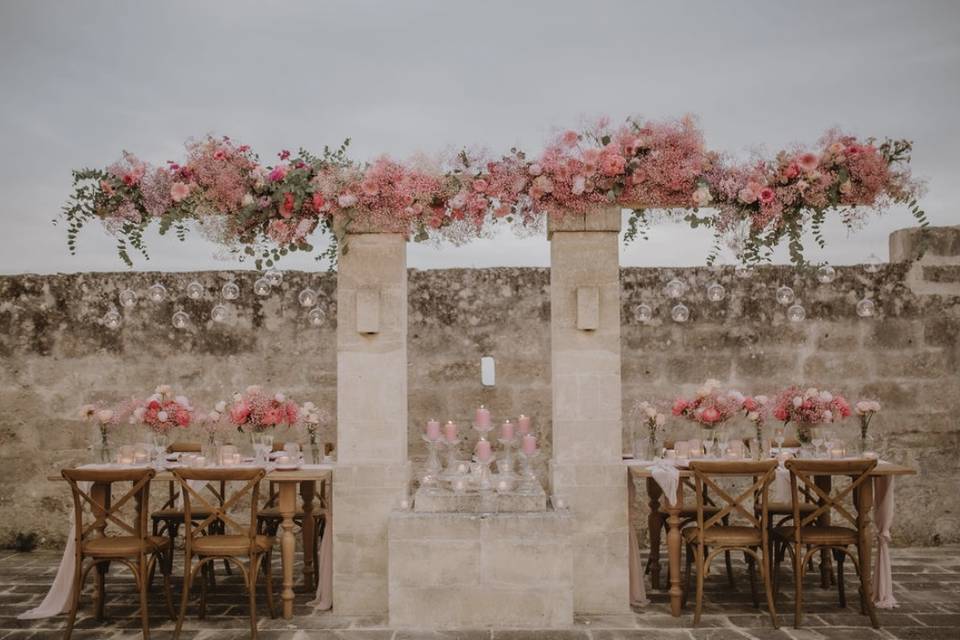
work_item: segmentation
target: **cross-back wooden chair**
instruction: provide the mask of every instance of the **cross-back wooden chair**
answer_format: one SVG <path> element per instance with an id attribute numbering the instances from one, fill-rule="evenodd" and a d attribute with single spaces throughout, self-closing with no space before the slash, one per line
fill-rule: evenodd
<path id="1" fill-rule="evenodd" d="M 778 627 L 768 560 L 769 554 L 769 542 L 766 521 L 769 516 L 766 507 L 769 486 L 774 478 L 777 461 L 690 461 L 690 468 L 694 475 L 695 494 L 697 498 L 696 525 L 685 528 L 682 532 L 686 547 L 686 574 L 684 596 L 690 591 L 691 563 L 696 562 L 697 575 L 694 627 L 698 624 L 701 616 L 705 575 L 713 558 L 721 552 L 742 551 L 747 559 L 754 604 L 758 605 L 756 590 L 755 567 L 760 567 L 769 612 L 773 626 Z M 733 493 L 717 482 L 721 480 L 747 479 L 750 483 L 745 490 L 738 487 Z M 702 495 L 709 488 L 718 510 L 708 510 Z M 730 517 L 746 524 L 728 524 Z M 748 500 L 754 503 L 747 505 Z"/>
<path id="2" fill-rule="evenodd" d="M 870 473 L 877 464 L 877 460 L 811 460 L 795 459 L 786 462 L 786 467 L 790 472 L 794 511 L 792 524 L 774 528 L 773 533 L 777 547 L 775 581 L 778 586 L 780 566 L 786 551 L 790 552 L 793 562 L 795 590 L 795 627 L 799 628 L 802 620 L 802 583 L 807 561 L 819 550 L 831 550 L 837 565 L 838 594 L 841 607 L 846 606 L 843 578 L 844 558 L 850 557 L 860 580 L 861 613 L 868 615 L 874 628 L 880 628 L 872 600 L 871 587 L 864 561 L 863 551 L 869 543 L 867 539 L 867 510 L 858 508 L 864 483 L 871 481 Z M 817 499 L 816 509 L 805 514 L 798 509 L 801 487 L 808 489 Z M 849 476 L 850 484 L 825 490 L 816 481 L 817 476 Z M 816 525 L 822 515 L 838 515 L 846 526 Z M 844 501 L 849 497 L 856 513 L 851 513 Z M 851 554 L 850 547 L 857 548 L 856 558 Z M 806 546 L 805 554 L 799 551 Z"/>
<path id="3" fill-rule="evenodd" d="M 168 494 L 165 501 L 159 509 L 151 513 L 152 529 L 154 536 L 165 535 L 169 537 L 172 551 L 180 528 L 184 523 L 184 510 L 179 503 L 181 494 L 178 483 L 172 479 L 168 483 Z M 199 453 L 203 450 L 199 442 L 178 441 L 170 444 L 167 449 L 167 453 Z M 210 491 L 219 502 L 223 503 L 224 483 L 220 482 L 218 486 L 212 483 L 206 483 L 205 488 Z M 204 569 L 212 585 L 215 585 L 215 576 L 212 564 Z M 218 521 L 211 526 L 210 531 L 214 533 L 223 533 L 222 523 Z M 202 519 L 209 515 L 198 508 L 194 512 L 194 519 Z M 232 573 L 229 561 L 224 561 L 224 569 L 228 575 Z M 168 555 L 168 560 L 172 567 L 173 553 Z"/>
<path id="4" fill-rule="evenodd" d="M 319 581 L 319 542 L 324 534 L 327 516 L 326 480 L 321 480 L 317 485 L 313 498 L 314 504 L 311 513 L 313 524 L 312 534 L 307 542 L 309 548 L 304 550 L 304 553 L 311 553 L 313 560 L 313 588 L 315 589 Z M 282 516 L 279 509 L 279 491 L 275 482 L 268 482 L 268 489 L 266 502 L 259 512 L 257 518 L 258 532 L 268 536 L 275 537 L 282 521 Z M 293 521 L 296 526 L 303 527 L 305 512 L 301 507 L 294 512 Z"/>
<path id="5" fill-rule="evenodd" d="M 173 638 L 179 637 L 192 584 L 201 567 L 218 559 L 229 561 L 239 567 L 249 594 L 251 637 L 255 639 L 257 635 L 256 600 L 256 584 L 262 569 L 265 573 L 268 606 L 271 617 L 276 617 L 273 595 L 272 562 L 272 550 L 275 540 L 271 537 L 258 534 L 256 529 L 260 484 L 266 472 L 263 468 L 184 468 L 172 470 L 183 492 L 185 517 L 185 556 L 184 583 L 180 611 Z M 226 483 L 243 483 L 240 488 L 224 497 L 223 501 L 211 501 L 201 492 L 194 489 L 189 482 L 195 480 Z M 249 501 L 249 522 L 238 522 L 231 513 L 231 509 L 240 508 L 245 501 Z M 206 597 L 206 581 L 201 580 L 200 618 L 205 617 Z M 209 533 L 210 526 L 218 520 L 224 523 L 224 533 Z M 194 506 L 208 515 L 194 521 Z M 193 560 L 195 555 L 199 561 L 194 567 Z M 243 557 L 249 561 L 246 565 L 242 562 Z"/>
<path id="6" fill-rule="evenodd" d="M 62 469 L 62 475 L 71 488 L 74 506 L 75 570 L 71 596 L 71 605 L 64 637 L 69 640 L 74 626 L 83 584 L 91 569 L 96 568 L 97 595 L 95 612 L 98 620 L 103 620 L 105 597 L 105 578 L 111 562 L 117 562 L 129 568 L 133 574 L 139 592 L 142 632 L 145 640 L 149 638 L 148 578 L 154 565 L 160 563 L 163 574 L 164 591 L 171 620 L 174 616 L 170 587 L 170 573 L 164 556 L 170 553 L 170 543 L 166 538 L 147 535 L 147 520 L 150 483 L 156 472 L 150 468 L 128 469 L 81 469 Z M 116 500 L 112 500 L 112 484 L 131 482 L 131 487 Z M 134 520 L 125 519 L 121 511 L 133 501 Z M 108 532 L 112 527 L 117 533 Z"/>

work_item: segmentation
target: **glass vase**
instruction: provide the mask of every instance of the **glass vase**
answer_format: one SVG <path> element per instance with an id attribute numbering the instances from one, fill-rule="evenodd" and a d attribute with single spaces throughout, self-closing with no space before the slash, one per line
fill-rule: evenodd
<path id="1" fill-rule="evenodd" d="M 323 450 L 315 435 L 311 435 L 309 442 L 309 450 L 311 462 L 313 464 L 322 464 L 324 455 Z"/>
<path id="2" fill-rule="evenodd" d="M 814 457 L 814 450 L 812 442 L 814 435 L 814 426 L 807 424 L 801 423 L 797 425 L 796 432 L 797 439 L 800 444 L 800 455 L 804 458 L 810 458 Z"/>
<path id="3" fill-rule="evenodd" d="M 109 436 L 106 426 L 101 424 L 91 447 L 93 455 L 93 459 L 94 463 L 107 464 L 114 461 L 114 455 L 113 450 L 109 442 Z"/>

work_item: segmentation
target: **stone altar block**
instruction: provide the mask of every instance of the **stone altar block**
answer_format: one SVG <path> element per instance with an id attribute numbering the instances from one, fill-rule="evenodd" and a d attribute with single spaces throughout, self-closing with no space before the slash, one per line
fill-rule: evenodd
<path id="1" fill-rule="evenodd" d="M 534 493 L 502 492 L 491 492 L 484 494 L 475 491 L 458 493 L 446 489 L 438 490 L 421 486 L 416 493 L 414 501 L 414 511 L 420 513 L 439 513 L 443 512 L 472 513 L 544 512 L 547 508 L 545 492 L 541 489 Z"/>
<path id="2" fill-rule="evenodd" d="M 541 628 L 571 625 L 573 621 L 573 553 L 570 514 L 560 511 L 519 512 L 490 514 L 393 511 L 388 526 L 389 565 L 389 617 L 391 626 L 431 629 L 474 627 L 520 627 Z"/>

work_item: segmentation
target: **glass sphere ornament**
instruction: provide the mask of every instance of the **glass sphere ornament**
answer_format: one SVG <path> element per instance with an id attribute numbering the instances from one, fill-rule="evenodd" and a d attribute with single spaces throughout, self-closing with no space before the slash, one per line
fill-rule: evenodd
<path id="1" fill-rule="evenodd" d="M 635 306 L 633 310 L 635 319 L 637 322 L 644 323 L 649 322 L 652 318 L 653 312 L 651 307 L 646 304 L 642 303 Z"/>
<path id="2" fill-rule="evenodd" d="M 866 260 L 864 270 L 869 273 L 879 273 L 883 261 L 880 257 L 875 254 L 870 254 Z"/>
<path id="3" fill-rule="evenodd" d="M 313 307 L 308 314 L 308 319 L 311 325 L 316 326 L 320 326 L 324 324 L 325 320 L 325 312 L 319 307 Z"/>
<path id="4" fill-rule="evenodd" d="M 234 282 L 228 282 L 223 285 L 221 290 L 221 294 L 224 300 L 235 300 L 239 298 L 240 293 L 240 289 L 238 285 Z"/>
<path id="5" fill-rule="evenodd" d="M 262 297 L 271 294 L 271 286 L 266 278 L 258 278 L 254 283 L 253 289 L 255 294 Z"/>
<path id="6" fill-rule="evenodd" d="M 754 269 L 747 265 L 738 265 L 735 269 L 735 275 L 740 278 L 746 279 L 752 277 L 754 273 Z"/>
<path id="7" fill-rule="evenodd" d="M 830 284 L 836 279 L 836 271 L 831 265 L 822 265 L 817 270 L 816 276 L 818 281 L 822 284 Z"/>
<path id="8" fill-rule="evenodd" d="M 126 308 L 131 308 L 136 305 L 138 297 L 137 293 L 131 289 L 125 289 L 120 292 L 119 297 L 120 305 Z"/>
<path id="9" fill-rule="evenodd" d="M 226 321 L 228 314 L 228 308 L 221 304 L 216 304 L 211 310 L 211 318 L 214 322 L 218 322 L 218 323 Z"/>
<path id="10" fill-rule="evenodd" d="M 155 303 L 163 302 L 166 298 L 167 294 L 166 288 L 160 283 L 156 283 L 148 288 L 148 296 L 151 301 Z"/>
<path id="11" fill-rule="evenodd" d="M 686 322 L 689 319 L 690 311 L 686 305 L 680 303 L 671 308 L 671 317 L 675 322 L 682 323 Z"/>
<path id="12" fill-rule="evenodd" d="M 869 298 L 864 298 L 857 303 L 856 308 L 856 312 L 858 316 L 863 318 L 872 317 L 876 315 L 876 309 L 874 301 Z"/>
<path id="13" fill-rule="evenodd" d="M 304 307 L 311 307 L 316 306 L 318 297 L 316 291 L 310 288 L 306 288 L 300 292 L 298 298 L 300 304 Z"/>
<path id="14" fill-rule="evenodd" d="M 707 298 L 712 302 L 717 302 L 721 301 L 725 298 L 726 292 L 724 287 L 718 283 L 712 283 L 707 288 Z"/>
<path id="15" fill-rule="evenodd" d="M 172 324 L 175 328 L 180 330 L 185 329 L 189 326 L 190 322 L 190 318 L 188 314 L 182 311 L 178 311 L 173 314 L 172 319 Z"/>
<path id="16" fill-rule="evenodd" d="M 804 320 L 806 315 L 804 307 L 799 304 L 792 304 L 787 310 L 787 317 L 789 321 L 794 322 L 800 322 Z"/>
<path id="17" fill-rule="evenodd" d="M 186 289 L 187 295 L 190 299 L 194 300 L 198 300 L 202 298 L 204 293 L 204 289 L 203 285 L 196 281 L 192 281 L 187 285 Z"/>
<path id="18" fill-rule="evenodd" d="M 122 324 L 122 316 L 115 310 L 110 310 L 102 317 L 102 324 L 110 330 L 118 330 Z"/>
<path id="19" fill-rule="evenodd" d="M 784 305 L 791 305 L 795 300 L 795 294 L 792 288 L 785 286 L 780 286 L 776 292 L 776 299 L 779 304 Z"/>
<path id="20" fill-rule="evenodd" d="M 684 293 L 686 289 L 685 284 L 680 280 L 675 278 L 668 282 L 664 290 L 667 296 L 672 299 L 680 298 Z"/>
<path id="21" fill-rule="evenodd" d="M 283 275 L 280 270 L 275 268 L 271 268 L 265 272 L 264 277 L 271 287 L 279 286 L 283 280 Z"/>

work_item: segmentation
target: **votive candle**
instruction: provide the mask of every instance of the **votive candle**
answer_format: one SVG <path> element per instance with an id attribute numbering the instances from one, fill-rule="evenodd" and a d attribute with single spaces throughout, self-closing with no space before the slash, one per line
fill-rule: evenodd
<path id="1" fill-rule="evenodd" d="M 456 441 L 458 436 L 458 429 L 456 424 L 452 421 L 448 421 L 444 426 L 444 432 L 447 442 L 452 443 Z"/>
<path id="2" fill-rule="evenodd" d="M 514 424 L 508 419 L 501 425 L 501 438 L 504 440 L 513 440 L 515 434 L 514 431 Z"/>
<path id="3" fill-rule="evenodd" d="M 484 439 L 478 441 L 475 449 L 478 460 L 485 462 L 489 461 L 492 453 L 491 448 L 491 443 Z"/>
<path id="4" fill-rule="evenodd" d="M 427 421 L 426 432 L 427 437 L 431 442 L 435 442 L 440 439 L 440 422 L 434 419 L 432 419 Z"/>
<path id="5" fill-rule="evenodd" d="M 521 414 L 518 419 L 517 424 L 517 428 L 521 435 L 525 435 L 529 433 L 531 428 L 531 417 Z"/>
<path id="6" fill-rule="evenodd" d="M 523 436 L 522 441 L 522 450 L 524 454 L 530 456 L 535 454 L 537 448 L 536 445 L 536 439 L 534 435 L 528 433 Z"/>
<path id="7" fill-rule="evenodd" d="M 482 405 L 476 410 L 475 418 L 475 422 L 477 426 L 482 427 L 489 427 L 491 418 L 489 410 L 484 407 L 486 406 Z"/>

